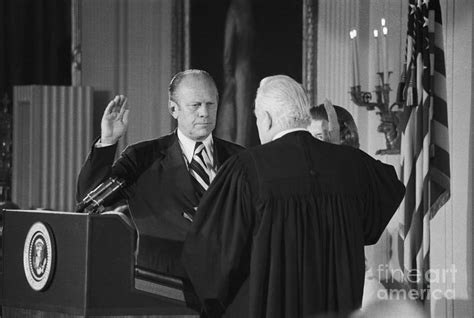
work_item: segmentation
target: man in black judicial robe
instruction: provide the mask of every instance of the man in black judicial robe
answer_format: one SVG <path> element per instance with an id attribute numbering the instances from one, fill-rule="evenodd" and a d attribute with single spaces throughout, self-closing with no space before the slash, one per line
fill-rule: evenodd
<path id="1" fill-rule="evenodd" d="M 195 289 L 209 317 L 304 317 L 327 313 L 347 314 L 361 305 L 365 271 L 364 246 L 376 243 L 403 198 L 404 186 L 397 178 L 394 168 L 374 159 L 358 149 L 326 143 L 316 139 L 306 130 L 310 120 L 308 100 L 301 86 L 289 77 L 280 75 L 263 79 L 258 90 L 255 105 L 259 134 L 263 145 L 243 151 L 229 159 L 219 172 L 201 202 L 183 249 L 183 262 Z"/>

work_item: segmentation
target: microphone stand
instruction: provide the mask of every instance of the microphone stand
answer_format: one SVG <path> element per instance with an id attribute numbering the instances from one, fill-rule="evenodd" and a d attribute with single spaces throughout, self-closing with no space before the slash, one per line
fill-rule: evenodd
<path id="1" fill-rule="evenodd" d="M 111 177 L 104 182 L 103 182 L 90 192 L 86 196 L 77 206 L 76 209 L 77 212 L 82 212 L 92 214 L 99 214 L 105 211 L 104 203 L 108 200 L 122 188 L 125 184 L 125 180 Z"/>

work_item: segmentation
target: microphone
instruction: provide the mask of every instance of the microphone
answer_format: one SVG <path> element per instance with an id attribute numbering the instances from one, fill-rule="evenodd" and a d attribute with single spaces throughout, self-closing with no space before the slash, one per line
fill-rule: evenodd
<path id="1" fill-rule="evenodd" d="M 98 213 L 102 212 L 104 208 L 103 204 L 125 186 L 125 180 L 118 178 L 114 177 L 110 177 L 100 184 L 86 195 L 82 200 L 82 201 L 77 204 L 76 209 L 77 212 L 83 212 L 83 211 L 91 213 Z"/>

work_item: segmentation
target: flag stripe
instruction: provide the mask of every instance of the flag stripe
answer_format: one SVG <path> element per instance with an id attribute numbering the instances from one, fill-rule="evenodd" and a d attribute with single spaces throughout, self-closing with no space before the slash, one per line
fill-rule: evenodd
<path id="1" fill-rule="evenodd" d="M 443 59 L 444 61 L 444 53 L 442 45 L 441 47 L 436 46 L 435 48 L 434 46 L 434 54 L 435 60 Z M 435 63 L 434 67 L 435 71 L 445 76 L 446 74 L 445 64 L 443 63 Z M 435 41 L 437 40 L 435 37 Z M 441 41 L 443 40 L 441 37 Z M 435 82 L 434 85 L 436 82 L 435 80 Z"/>
<path id="2" fill-rule="evenodd" d="M 418 288 L 422 296 L 428 292 L 429 284 L 424 278 L 424 274 L 429 268 L 430 236 L 430 219 L 447 199 L 450 191 L 449 152 L 449 135 L 446 96 L 446 84 L 441 17 L 439 0 L 422 1 L 418 0 L 409 0 L 409 11 L 407 29 L 406 65 L 399 87 L 404 90 L 396 94 L 404 106 L 400 128 L 402 132 L 401 149 L 401 177 L 406 187 L 406 192 L 402 205 L 404 215 L 403 240 L 403 250 L 399 251 L 399 258 L 406 276 L 415 271 L 421 274 L 418 280 L 412 283 L 412 288 Z"/>
<path id="3" fill-rule="evenodd" d="M 404 207 L 406 212 L 409 211 L 414 211 L 415 209 L 415 199 L 416 199 L 414 195 L 409 195 L 411 196 L 405 196 L 405 203 Z M 410 193 L 413 193 L 415 188 L 415 173 L 411 173 L 409 177 L 408 182 L 405 184 L 406 188 L 406 192 L 410 191 Z M 409 231 L 411 227 L 412 216 L 411 213 L 405 213 L 405 236 Z"/>
<path id="4" fill-rule="evenodd" d="M 431 160 L 431 162 L 432 168 L 436 168 L 439 172 L 444 174 L 445 175 L 449 178 L 450 177 L 449 160 L 450 162 L 449 154 L 448 152 L 441 148 L 435 145 L 434 147 L 434 151 L 435 155 Z"/>
<path id="5" fill-rule="evenodd" d="M 447 107 L 446 101 L 437 96 L 433 96 L 434 101 L 433 104 L 433 114 L 434 112 L 433 119 L 435 120 L 442 125 L 446 127 L 448 126 L 448 117 L 446 109 Z"/>
<path id="6" fill-rule="evenodd" d="M 431 181 L 443 188 L 449 187 L 450 180 L 449 175 L 446 174 L 439 170 L 435 168 L 430 169 L 430 173 Z"/>
<path id="7" fill-rule="evenodd" d="M 445 152 L 446 152 L 447 157 L 448 155 L 447 161 L 443 162 L 443 164 L 449 164 L 449 135 L 448 127 L 444 125 L 443 125 L 438 121 L 433 121 L 432 124 L 432 131 L 433 143 L 438 147 Z M 434 150 L 437 151 L 437 149 Z"/>

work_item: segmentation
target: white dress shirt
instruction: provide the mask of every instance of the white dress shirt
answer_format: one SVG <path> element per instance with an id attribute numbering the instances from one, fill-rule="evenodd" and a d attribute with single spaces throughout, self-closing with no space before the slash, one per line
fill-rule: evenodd
<path id="1" fill-rule="evenodd" d="M 191 162 L 193 158 L 196 141 L 193 140 L 186 136 L 181 132 L 179 128 L 177 130 L 177 134 L 179 142 L 182 152 L 184 158 L 187 165 Z M 214 160 L 214 151 L 212 133 L 207 138 L 202 141 L 206 150 L 207 154 L 209 158 L 209 162 L 206 162 L 207 171 L 210 177 L 211 182 L 217 172 Z"/>
<path id="2" fill-rule="evenodd" d="M 180 147 L 185 161 L 187 166 L 188 166 L 192 159 L 193 158 L 196 141 L 193 140 L 183 134 L 178 127 L 177 132 Z M 208 173 L 210 177 L 210 180 L 213 180 L 217 172 L 217 168 L 214 162 L 214 153 L 212 133 L 206 139 L 202 141 L 206 150 L 209 160 L 206 164 L 206 168 L 208 169 Z M 95 143 L 95 147 L 98 148 L 105 147 L 113 144 L 109 144 L 101 143 L 101 139 Z"/>

